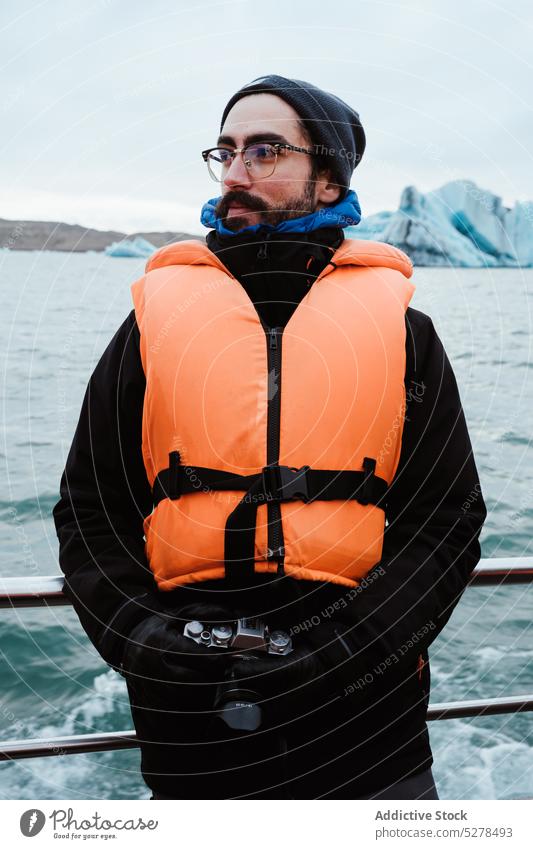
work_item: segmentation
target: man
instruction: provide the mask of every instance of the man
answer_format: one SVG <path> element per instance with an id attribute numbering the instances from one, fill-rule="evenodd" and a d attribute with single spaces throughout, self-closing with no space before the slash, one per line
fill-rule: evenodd
<path id="1" fill-rule="evenodd" d="M 430 317 L 408 306 L 413 290 L 409 258 L 383 243 L 344 239 L 343 228 L 360 221 L 360 206 L 349 180 L 363 153 L 366 139 L 358 114 L 337 97 L 301 81 L 268 75 L 244 87 L 226 104 L 217 145 L 202 154 L 222 193 L 204 205 L 202 220 L 210 229 L 206 242 L 182 242 L 160 249 L 147 263 L 146 274 L 132 286 L 135 308 L 118 330 L 91 376 L 54 511 L 66 591 L 87 633 L 105 661 L 125 676 L 142 757 L 142 775 L 156 798 L 437 798 L 426 721 L 429 687 L 428 647 L 446 624 L 481 554 L 478 539 L 486 512 L 455 377 Z M 182 632 L 186 622 L 225 623 L 254 615 L 291 636 L 293 651 L 284 655 L 199 644 Z M 221 709 L 227 688 L 263 708 L 263 724 L 239 730 Z"/>

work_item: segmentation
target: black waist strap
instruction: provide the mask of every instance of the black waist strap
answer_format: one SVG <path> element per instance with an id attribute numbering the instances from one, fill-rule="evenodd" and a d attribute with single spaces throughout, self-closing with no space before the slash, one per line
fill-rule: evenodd
<path id="1" fill-rule="evenodd" d="M 356 500 L 363 504 L 380 504 L 389 486 L 385 480 L 375 475 L 376 460 L 365 457 L 363 461 L 363 471 L 335 470 L 318 470 L 303 466 L 299 469 L 292 467 L 275 465 L 265 466 L 259 474 L 238 475 L 210 468 L 181 465 L 179 451 L 169 453 L 169 467 L 159 472 L 154 482 L 153 493 L 154 508 L 163 498 L 179 499 L 181 495 L 199 492 L 242 490 L 246 493 L 227 519 L 225 531 L 225 549 L 224 554 L 226 579 L 235 586 L 241 583 L 241 579 L 249 580 L 254 571 L 254 549 L 258 506 L 269 501 L 283 502 L 298 499 L 307 503 L 316 500 Z"/>

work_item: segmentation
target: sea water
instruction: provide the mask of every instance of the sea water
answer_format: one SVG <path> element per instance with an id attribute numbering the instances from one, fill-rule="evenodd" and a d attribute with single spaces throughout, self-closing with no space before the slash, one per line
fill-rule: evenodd
<path id="1" fill-rule="evenodd" d="M 1 252 L 0 279 L 3 306 L 1 414 L 0 575 L 58 575 L 58 544 L 51 514 L 88 379 L 104 349 L 132 307 L 129 285 L 143 273 L 144 260 L 110 258 L 97 253 Z M 531 441 L 533 414 L 532 308 L 533 269 L 437 269 L 415 268 L 413 280 L 417 287 L 411 306 L 430 314 L 456 374 L 489 515 L 481 536 L 483 557 L 524 556 L 533 554 L 533 452 Z M 124 679 L 105 665 L 85 635 L 72 608 L 0 610 L 0 740 L 106 732 L 133 728 Z M 533 586 L 467 588 L 445 629 L 431 646 L 432 702 L 507 696 L 533 692 Z M 533 797 L 533 713 L 429 722 L 436 782 L 442 799 L 496 799 Z M 130 799 L 150 797 L 141 776 L 139 749 L 31 759 L 0 764 L 0 798 L 58 798 Z"/>

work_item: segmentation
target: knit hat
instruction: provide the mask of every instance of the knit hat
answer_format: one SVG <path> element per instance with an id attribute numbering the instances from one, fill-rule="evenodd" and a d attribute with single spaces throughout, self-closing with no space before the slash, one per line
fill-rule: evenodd
<path id="1" fill-rule="evenodd" d="M 361 160 L 366 144 L 365 134 L 357 112 L 336 96 L 304 81 L 282 77 L 277 75 L 268 75 L 254 80 L 244 86 L 231 97 L 224 110 L 221 121 L 221 131 L 231 107 L 240 99 L 251 94 L 260 93 L 273 93 L 285 101 L 296 110 L 306 126 L 316 152 L 330 168 L 337 183 L 344 188 L 344 196 L 348 191 L 352 173 Z"/>

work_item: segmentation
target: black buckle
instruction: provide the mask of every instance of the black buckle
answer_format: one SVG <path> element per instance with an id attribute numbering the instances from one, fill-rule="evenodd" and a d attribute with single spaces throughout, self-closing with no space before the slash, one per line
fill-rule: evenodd
<path id="1" fill-rule="evenodd" d="M 267 500 L 288 501 L 288 500 L 299 499 L 307 503 L 310 498 L 307 475 L 310 468 L 307 464 L 300 468 L 275 465 L 265 466 L 262 471 L 263 485 L 264 490 Z"/>

